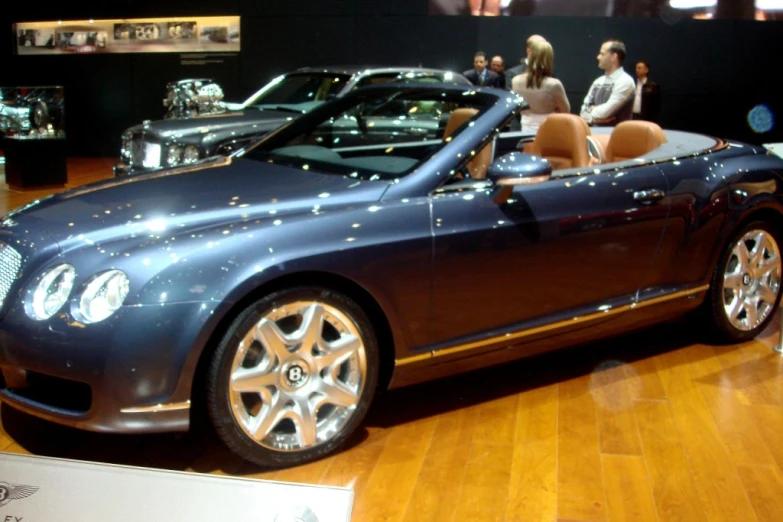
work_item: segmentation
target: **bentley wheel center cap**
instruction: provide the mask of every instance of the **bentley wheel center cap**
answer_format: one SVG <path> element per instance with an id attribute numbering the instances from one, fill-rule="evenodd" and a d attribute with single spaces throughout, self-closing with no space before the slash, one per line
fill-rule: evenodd
<path id="1" fill-rule="evenodd" d="M 744 285 L 747 286 L 748 286 L 751 284 L 752 280 L 750 275 L 746 273 L 743 276 L 742 280 Z"/>
<path id="2" fill-rule="evenodd" d="M 286 385 L 292 389 L 298 389 L 305 385 L 309 380 L 309 375 L 308 366 L 304 361 L 296 360 L 287 365 L 286 366 L 283 373 L 283 377 Z"/>

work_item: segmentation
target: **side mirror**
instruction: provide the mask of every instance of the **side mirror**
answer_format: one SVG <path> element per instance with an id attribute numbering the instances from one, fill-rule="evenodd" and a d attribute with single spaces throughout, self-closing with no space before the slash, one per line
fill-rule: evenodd
<path id="1" fill-rule="evenodd" d="M 506 202 L 515 186 L 536 184 L 549 180 L 552 172 L 552 168 L 548 161 L 541 157 L 519 152 L 512 152 L 497 159 L 488 169 L 487 178 L 493 182 L 496 188 L 492 199 L 499 205 Z"/>

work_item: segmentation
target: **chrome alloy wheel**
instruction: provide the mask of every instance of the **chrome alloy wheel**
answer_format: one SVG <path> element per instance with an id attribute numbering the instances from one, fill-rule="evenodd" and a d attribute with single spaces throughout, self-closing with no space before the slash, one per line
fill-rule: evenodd
<path id="1" fill-rule="evenodd" d="M 331 305 L 314 301 L 296 301 L 276 308 L 265 314 L 246 334 L 238 346 L 230 371 L 229 399 L 232 415 L 245 433 L 262 446 L 275 451 L 295 451 L 308 449 L 328 441 L 339 434 L 356 409 L 366 381 L 367 363 L 364 343 L 356 325 L 350 317 Z"/>
<path id="2" fill-rule="evenodd" d="M 723 277 L 723 303 L 726 317 L 734 328 L 743 331 L 750 331 L 765 321 L 774 308 L 780 290 L 781 276 L 781 261 L 779 248 L 772 234 L 765 230 L 755 229 L 747 232 L 735 243 L 728 258 Z"/>

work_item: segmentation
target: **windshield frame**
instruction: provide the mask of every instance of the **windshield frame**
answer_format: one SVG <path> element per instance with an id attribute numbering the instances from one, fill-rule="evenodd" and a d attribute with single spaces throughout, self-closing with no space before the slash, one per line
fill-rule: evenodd
<path id="1" fill-rule="evenodd" d="M 297 146 L 290 144 L 298 138 L 311 135 L 325 122 L 348 112 L 362 103 L 391 99 L 396 97 L 425 99 L 453 101 L 464 101 L 463 96 L 471 95 L 475 101 L 471 104 L 480 112 L 469 121 L 474 122 L 481 120 L 487 113 L 496 111 L 502 101 L 497 92 L 488 92 L 451 84 L 383 84 L 378 86 L 365 87 L 323 104 L 302 116 L 291 121 L 268 134 L 259 141 L 243 150 L 240 157 L 261 163 L 281 163 L 293 168 L 304 170 L 311 170 L 305 165 L 316 166 L 317 162 L 307 157 L 285 156 L 284 161 L 278 162 L 274 151 L 286 146 Z M 452 134 L 448 140 L 442 139 L 404 142 L 394 146 L 399 149 L 412 146 L 430 146 L 430 150 L 417 159 L 414 165 L 404 171 L 394 172 L 375 172 L 370 176 L 365 173 L 352 172 L 350 176 L 361 179 L 390 181 L 401 179 L 422 166 L 446 147 L 451 146 L 454 141 L 462 141 L 460 135 L 473 132 L 472 126 L 469 122 L 460 128 L 460 132 Z M 332 175 L 348 175 L 339 168 L 316 168 L 314 172 Z M 380 150 L 383 145 L 372 145 Z M 335 164 L 331 167 L 344 166 Z"/>

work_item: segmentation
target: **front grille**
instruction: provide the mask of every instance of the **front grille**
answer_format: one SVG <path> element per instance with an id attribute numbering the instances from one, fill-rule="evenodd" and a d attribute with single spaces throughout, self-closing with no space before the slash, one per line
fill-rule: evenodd
<path id="1" fill-rule="evenodd" d="M 22 264 L 22 256 L 12 247 L 4 243 L 0 242 L 0 310 L 2 307 L 5 299 L 13 283 L 17 276 Z"/>
<path id="2" fill-rule="evenodd" d="M 143 162 L 144 156 L 144 152 L 143 148 L 144 142 L 143 134 L 134 134 L 131 140 L 130 147 L 130 164 L 133 166 L 141 166 Z"/>
<path id="3" fill-rule="evenodd" d="M 161 165 L 161 148 L 160 144 L 152 142 L 148 139 L 145 139 L 144 133 L 137 133 L 132 136 L 130 147 L 130 164 L 135 167 L 156 168 Z"/>

